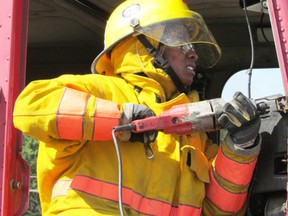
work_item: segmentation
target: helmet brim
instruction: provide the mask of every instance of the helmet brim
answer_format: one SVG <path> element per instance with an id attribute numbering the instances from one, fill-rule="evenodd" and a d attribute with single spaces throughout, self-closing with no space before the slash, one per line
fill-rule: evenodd
<path id="1" fill-rule="evenodd" d="M 128 37 L 132 35 L 130 34 L 128 35 L 127 35 L 122 39 L 115 42 L 111 45 L 103 50 L 103 51 L 99 53 L 93 61 L 91 65 L 91 69 L 90 69 L 93 74 L 97 74 L 95 73 L 106 75 L 114 75 L 114 68 L 111 63 L 110 54 L 115 47 L 122 41 Z"/>
<path id="2" fill-rule="evenodd" d="M 137 25 L 132 32 L 128 33 L 108 47 L 103 50 L 94 60 L 91 66 L 92 73 L 97 73 L 109 75 L 114 75 L 114 69 L 111 63 L 110 56 L 109 58 L 110 53 L 115 46 L 126 38 L 134 33 L 137 34 L 142 34 L 162 44 L 169 46 L 180 46 L 188 44 L 193 44 L 198 57 L 197 65 L 208 68 L 213 67 L 219 60 L 221 56 L 221 49 L 213 36 L 207 27 L 201 15 L 192 11 L 172 11 L 165 17 L 160 19 L 162 21 L 147 25 Z"/>

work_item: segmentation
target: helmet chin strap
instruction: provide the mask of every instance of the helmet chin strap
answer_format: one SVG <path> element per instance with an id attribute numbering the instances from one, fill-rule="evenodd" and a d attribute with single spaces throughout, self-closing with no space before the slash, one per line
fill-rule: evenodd
<path id="1" fill-rule="evenodd" d="M 136 36 L 138 39 L 151 55 L 153 56 L 154 60 L 155 67 L 158 67 L 164 70 L 170 77 L 174 83 L 177 89 L 180 93 L 183 93 L 188 94 L 190 88 L 183 85 L 183 84 L 177 75 L 168 62 L 162 55 L 148 40 L 143 34 L 140 34 Z"/>

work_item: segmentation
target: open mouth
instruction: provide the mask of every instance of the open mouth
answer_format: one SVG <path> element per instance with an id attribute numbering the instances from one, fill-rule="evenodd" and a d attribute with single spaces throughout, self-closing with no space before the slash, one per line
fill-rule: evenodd
<path id="1" fill-rule="evenodd" d="M 188 71 L 188 72 L 193 73 L 195 75 L 194 67 L 192 66 L 188 66 L 186 67 Z"/>

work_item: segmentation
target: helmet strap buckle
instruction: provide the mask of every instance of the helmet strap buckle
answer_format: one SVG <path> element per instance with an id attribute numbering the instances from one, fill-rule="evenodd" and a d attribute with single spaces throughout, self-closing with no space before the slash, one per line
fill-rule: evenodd
<path id="1" fill-rule="evenodd" d="M 158 67 L 162 68 L 170 77 L 174 83 L 177 88 L 179 92 L 187 94 L 189 90 L 190 89 L 185 86 L 184 86 L 179 78 L 171 67 L 167 60 L 163 57 L 161 52 L 154 47 L 143 34 L 140 34 L 136 36 L 138 39 L 152 56 L 153 56 L 155 66 Z"/>

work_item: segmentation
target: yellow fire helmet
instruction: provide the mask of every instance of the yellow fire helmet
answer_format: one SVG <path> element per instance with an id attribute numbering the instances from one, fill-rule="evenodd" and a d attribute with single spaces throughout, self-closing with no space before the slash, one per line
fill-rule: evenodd
<path id="1" fill-rule="evenodd" d="M 94 60 L 91 66 L 92 73 L 104 73 L 108 75 L 112 75 L 114 74 L 109 55 L 114 47 L 127 37 L 142 34 L 148 37 L 168 46 L 182 46 L 188 44 L 192 44 L 199 58 L 198 57 L 197 65 L 204 67 L 212 67 L 219 61 L 221 54 L 221 50 L 213 36 L 207 27 L 201 15 L 189 9 L 186 3 L 181 0 L 127 0 L 118 6 L 112 13 L 107 22 L 105 32 L 104 49 Z"/>

